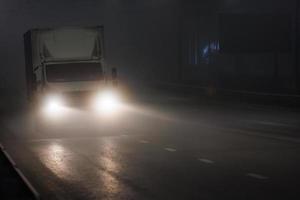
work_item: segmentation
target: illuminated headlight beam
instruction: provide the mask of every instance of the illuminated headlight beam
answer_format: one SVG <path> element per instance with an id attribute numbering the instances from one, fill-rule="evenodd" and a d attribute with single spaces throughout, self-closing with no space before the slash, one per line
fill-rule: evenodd
<path id="1" fill-rule="evenodd" d="M 59 115 L 63 107 L 63 103 L 61 99 L 62 98 L 60 98 L 56 96 L 52 96 L 48 97 L 45 101 L 43 107 L 43 112 L 44 110 L 45 114 L 50 115 Z"/>
<path id="2" fill-rule="evenodd" d="M 110 113 L 114 112 L 118 109 L 120 105 L 120 101 L 119 97 L 115 92 L 111 91 L 106 91 L 101 93 L 100 93 L 98 97 L 96 99 L 96 107 L 97 111 L 101 112 Z"/>

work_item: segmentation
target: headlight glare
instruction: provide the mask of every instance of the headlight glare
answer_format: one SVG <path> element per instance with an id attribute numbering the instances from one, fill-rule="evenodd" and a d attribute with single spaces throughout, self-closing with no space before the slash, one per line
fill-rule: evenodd
<path id="1" fill-rule="evenodd" d="M 48 96 L 45 100 L 43 107 L 44 112 L 49 115 L 55 114 L 59 114 L 59 113 L 61 110 L 63 106 L 63 104 L 62 99 L 58 96 Z"/>
<path id="2" fill-rule="evenodd" d="M 106 91 L 99 94 L 99 95 L 96 99 L 96 107 L 97 111 L 104 112 L 109 112 L 109 113 L 113 112 L 117 110 L 120 104 L 119 98 L 117 94 L 115 92 L 111 91 Z"/>

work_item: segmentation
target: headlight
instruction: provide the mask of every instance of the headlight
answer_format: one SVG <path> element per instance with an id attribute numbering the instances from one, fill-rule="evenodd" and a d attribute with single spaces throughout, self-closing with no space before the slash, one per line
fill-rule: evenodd
<path id="1" fill-rule="evenodd" d="M 105 91 L 101 93 L 96 97 L 96 99 L 95 106 L 97 110 L 97 111 L 109 113 L 116 111 L 120 105 L 120 100 L 118 94 L 113 91 Z"/>
<path id="2" fill-rule="evenodd" d="M 59 114 L 59 113 L 62 109 L 63 108 L 63 104 L 62 99 L 58 96 L 48 96 L 45 100 L 44 102 L 43 109 L 46 114 L 50 115 L 55 114 Z"/>

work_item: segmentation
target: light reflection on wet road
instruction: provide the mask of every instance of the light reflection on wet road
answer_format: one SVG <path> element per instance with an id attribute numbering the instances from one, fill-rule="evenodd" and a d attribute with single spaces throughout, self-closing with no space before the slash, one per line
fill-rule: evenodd
<path id="1" fill-rule="evenodd" d="M 10 140 L 6 142 L 11 153 L 33 183 L 46 199 L 108 199 L 284 199 L 290 199 L 293 195 L 300 197 L 297 187 L 300 183 L 300 161 L 299 157 L 300 149 L 294 130 L 298 129 L 296 122 L 290 126 L 284 123 L 284 127 L 276 122 L 274 113 L 261 112 L 248 110 L 222 109 L 212 106 L 189 109 L 172 105 L 157 107 L 144 106 L 127 106 L 125 111 L 116 118 L 105 119 L 91 114 L 85 111 L 73 110 L 71 115 L 65 121 L 35 124 L 34 128 L 30 127 L 25 134 L 13 127 L 20 124 L 16 118 L 7 123 L 18 141 Z M 288 141 L 273 134 L 274 123 L 284 131 L 289 132 L 293 137 Z M 277 120 L 290 121 L 289 118 L 295 119 L 296 114 L 277 114 Z M 271 123 L 257 123 L 259 117 Z M 55 198 L 46 195 L 55 192 Z M 266 133 L 270 137 L 263 137 Z"/>

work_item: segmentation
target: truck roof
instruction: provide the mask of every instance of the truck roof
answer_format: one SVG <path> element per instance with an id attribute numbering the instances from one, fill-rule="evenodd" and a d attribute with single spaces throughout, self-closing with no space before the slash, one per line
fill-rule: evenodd
<path id="1" fill-rule="evenodd" d="M 70 27 L 48 28 L 38 28 L 32 29 L 26 32 L 24 36 L 25 37 L 29 35 L 31 42 L 32 54 L 33 62 L 35 66 L 42 62 L 50 62 L 64 60 L 99 60 L 103 58 L 103 26 L 95 26 L 93 27 Z"/>

